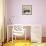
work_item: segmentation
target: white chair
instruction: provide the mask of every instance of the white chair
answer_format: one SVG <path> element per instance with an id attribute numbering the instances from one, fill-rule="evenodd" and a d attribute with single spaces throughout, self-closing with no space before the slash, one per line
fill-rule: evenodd
<path id="1" fill-rule="evenodd" d="M 12 43 L 13 41 L 13 36 L 15 36 L 15 40 L 16 40 L 16 36 L 23 36 L 25 32 L 23 28 L 23 26 L 19 25 L 14 25 L 13 29 L 12 30 Z"/>

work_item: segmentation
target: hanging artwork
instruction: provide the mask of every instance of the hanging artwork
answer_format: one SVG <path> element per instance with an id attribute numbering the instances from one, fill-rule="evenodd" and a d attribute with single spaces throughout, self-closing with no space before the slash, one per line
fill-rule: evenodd
<path id="1" fill-rule="evenodd" d="M 32 5 L 22 5 L 22 15 L 32 15 Z"/>

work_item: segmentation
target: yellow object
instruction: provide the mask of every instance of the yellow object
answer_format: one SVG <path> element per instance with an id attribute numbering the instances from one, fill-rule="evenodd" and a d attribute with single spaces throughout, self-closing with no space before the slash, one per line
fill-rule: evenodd
<path id="1" fill-rule="evenodd" d="M 9 42 L 3 45 L 4 46 L 46 46 L 46 43 L 31 43 L 31 42 L 27 40 L 28 41 L 20 40 L 15 40 L 17 41 L 14 40 L 12 44 L 12 41 Z"/>
<path id="2" fill-rule="evenodd" d="M 12 44 L 12 41 L 11 41 L 3 45 L 6 46 L 31 46 L 31 42 L 30 41 L 26 41 L 26 42 L 23 40 L 15 40 L 17 41 L 14 40 Z"/>

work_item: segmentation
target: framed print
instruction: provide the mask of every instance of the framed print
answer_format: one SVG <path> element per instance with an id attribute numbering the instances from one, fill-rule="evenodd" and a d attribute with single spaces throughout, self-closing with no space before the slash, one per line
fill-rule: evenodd
<path id="1" fill-rule="evenodd" d="M 32 5 L 22 5 L 22 15 L 32 15 Z"/>

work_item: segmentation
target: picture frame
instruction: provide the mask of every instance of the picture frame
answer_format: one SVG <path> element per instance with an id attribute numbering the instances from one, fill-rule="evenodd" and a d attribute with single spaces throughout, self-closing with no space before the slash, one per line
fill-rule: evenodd
<path id="1" fill-rule="evenodd" d="M 22 5 L 22 15 L 32 15 L 32 5 Z"/>

